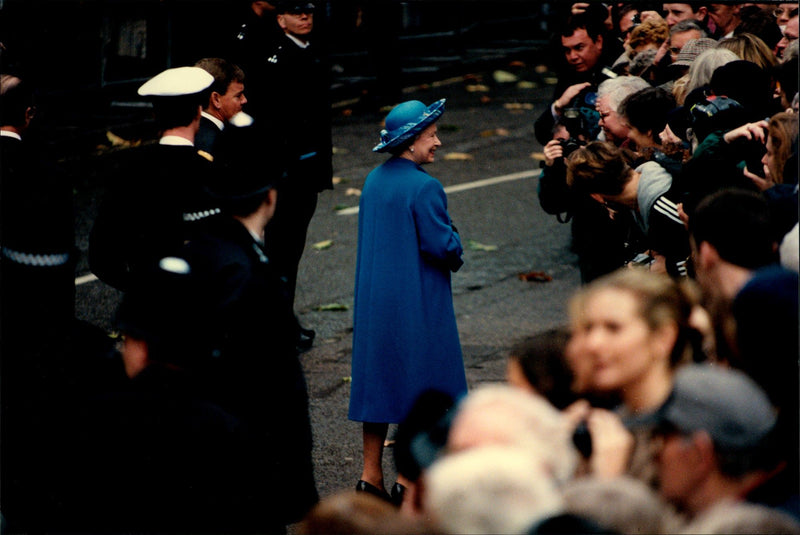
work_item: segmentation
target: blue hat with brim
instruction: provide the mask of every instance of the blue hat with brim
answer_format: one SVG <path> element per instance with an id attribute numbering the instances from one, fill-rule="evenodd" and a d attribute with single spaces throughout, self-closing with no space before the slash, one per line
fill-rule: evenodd
<path id="1" fill-rule="evenodd" d="M 445 99 L 441 99 L 426 107 L 424 103 L 415 100 L 403 102 L 392 109 L 387 116 L 385 122 L 385 127 L 381 132 L 381 142 L 373 148 L 373 152 L 385 152 L 393 147 L 397 147 L 418 134 L 438 119 L 444 111 Z"/>

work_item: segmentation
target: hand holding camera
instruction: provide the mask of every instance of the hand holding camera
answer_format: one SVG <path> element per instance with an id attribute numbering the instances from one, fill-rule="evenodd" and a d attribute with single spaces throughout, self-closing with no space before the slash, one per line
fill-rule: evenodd
<path id="1" fill-rule="evenodd" d="M 573 441 L 576 448 L 588 464 L 589 472 L 594 475 L 601 477 L 615 477 L 623 474 L 627 469 L 634 446 L 634 437 L 624 424 L 619 416 L 613 412 L 592 407 L 584 400 L 580 400 L 564 410 L 565 418 L 574 424 Z"/>
<path id="2" fill-rule="evenodd" d="M 767 178 L 765 168 L 766 167 L 762 162 L 762 158 L 766 152 L 765 143 L 766 145 L 768 123 L 764 120 L 753 123 L 747 123 L 726 133 L 723 138 L 727 143 L 736 147 L 737 153 L 745 163 L 744 174 L 755 181 Z"/>

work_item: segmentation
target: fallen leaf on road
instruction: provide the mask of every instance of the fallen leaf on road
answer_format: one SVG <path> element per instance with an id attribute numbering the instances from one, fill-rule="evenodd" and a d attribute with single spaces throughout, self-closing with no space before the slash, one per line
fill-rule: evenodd
<path id="1" fill-rule="evenodd" d="M 315 243 L 311 246 L 316 250 L 323 250 L 328 248 L 332 246 L 334 241 L 330 240 L 326 240 Z"/>
<path id="2" fill-rule="evenodd" d="M 546 159 L 544 153 L 542 152 L 533 152 L 535 153 L 531 153 L 530 157 L 533 159 L 543 161 Z"/>
<path id="3" fill-rule="evenodd" d="M 348 376 L 346 377 L 342 377 L 342 381 L 346 383 L 348 383 L 352 382 L 352 377 Z"/>
<path id="4" fill-rule="evenodd" d="M 540 64 L 535 67 L 535 72 L 539 74 L 543 74 L 547 72 L 548 72 L 548 68 L 545 64 Z"/>
<path id="5" fill-rule="evenodd" d="M 520 280 L 531 282 L 547 282 L 552 281 L 552 277 L 543 271 L 532 271 L 527 273 L 520 273 L 518 276 Z"/>
<path id="6" fill-rule="evenodd" d="M 334 185 L 339 184 L 344 184 L 348 182 L 348 179 L 340 177 L 333 177 L 332 180 L 332 182 Z"/>
<path id="7" fill-rule="evenodd" d="M 317 311 L 345 311 L 349 310 L 349 306 L 345 304 L 337 303 L 330 303 L 328 304 L 319 305 L 314 309 Z"/>
<path id="8" fill-rule="evenodd" d="M 493 77 L 496 82 L 501 83 L 512 83 L 518 81 L 518 77 L 512 73 L 506 71 L 498 70 L 493 73 Z"/>
<path id="9" fill-rule="evenodd" d="M 509 63 L 509 66 L 519 68 L 524 68 L 526 64 L 523 61 L 519 60 L 514 60 Z"/>
<path id="10" fill-rule="evenodd" d="M 488 252 L 495 251 L 499 248 L 495 245 L 489 245 L 480 243 L 470 239 L 471 240 L 467 240 L 467 246 L 470 250 L 477 251 L 486 251 Z"/>
<path id="11" fill-rule="evenodd" d="M 539 85 L 534 82 L 528 81 L 519 81 L 517 85 L 518 90 L 519 89 L 533 89 L 539 87 L 537 86 Z"/>
<path id="12" fill-rule="evenodd" d="M 117 135 L 110 131 L 106 131 L 106 137 L 108 141 L 112 143 L 112 146 L 123 146 L 128 147 L 135 146 L 139 144 L 138 142 L 132 142 L 121 137 Z"/>
<path id="13" fill-rule="evenodd" d="M 348 188 L 346 191 L 346 195 L 349 196 L 360 196 L 361 194 L 361 190 L 356 188 Z"/>
<path id="14" fill-rule="evenodd" d="M 487 86 L 483 84 L 471 84 L 466 86 L 466 90 L 471 93 L 474 92 L 489 92 L 490 88 Z"/>
<path id="15" fill-rule="evenodd" d="M 335 154 L 348 154 L 349 152 L 349 150 L 344 148 L 334 147 L 332 149 L 332 153 Z"/>
<path id="16" fill-rule="evenodd" d="M 466 153 L 462 153 L 455 152 L 451 153 L 447 153 L 444 157 L 445 160 L 472 160 L 473 156 Z"/>
<path id="17" fill-rule="evenodd" d="M 558 82 L 558 78 L 556 77 L 546 77 L 543 79 L 546 84 L 551 85 L 556 85 Z"/>
<path id="18" fill-rule="evenodd" d="M 496 128 L 498 129 L 485 130 L 480 132 L 479 136 L 484 138 L 488 137 L 499 136 L 508 136 L 509 132 L 506 128 Z"/>
<path id="19" fill-rule="evenodd" d="M 519 103 L 513 102 L 511 103 L 505 103 L 504 108 L 511 110 L 531 110 L 535 107 L 530 103 Z"/>

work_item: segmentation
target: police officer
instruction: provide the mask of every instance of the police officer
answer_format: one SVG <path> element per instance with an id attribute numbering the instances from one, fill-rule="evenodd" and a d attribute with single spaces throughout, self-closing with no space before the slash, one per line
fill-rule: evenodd
<path id="1" fill-rule="evenodd" d="M 58 369 L 69 359 L 69 339 L 74 318 L 74 273 L 75 259 L 72 186 L 65 173 L 49 160 L 30 134 L 36 113 L 33 88 L 24 80 L 11 74 L 0 74 L 0 366 L 0 416 L 0 461 L 3 467 L 0 477 L 0 508 L 7 519 L 9 531 L 28 531 L 27 520 L 35 517 L 35 497 L 27 492 L 37 491 L 32 472 L 37 469 L 38 459 L 32 448 L 38 445 L 33 435 L 39 427 L 39 408 L 45 399 L 58 396 L 52 387 L 65 382 Z M 26 509 L 32 515 L 26 519 Z"/>
<path id="2" fill-rule="evenodd" d="M 291 303 L 294 299 L 298 267 L 304 248 L 308 226 L 316 208 L 319 191 L 332 188 L 332 150 L 328 69 L 312 37 L 315 7 L 311 2 L 277 2 L 277 22 L 285 33 L 273 54 L 269 56 L 260 68 L 247 74 L 254 86 L 250 99 L 250 111 L 266 140 L 265 144 L 274 154 L 273 163 L 280 165 L 286 170 L 285 178 L 277 185 L 278 197 L 276 213 L 267 228 L 265 242 L 269 256 L 289 283 Z M 298 322 L 296 328 L 298 347 L 305 349 L 311 346 L 315 334 L 313 330 L 302 328 Z"/>
<path id="3" fill-rule="evenodd" d="M 199 67 L 179 67 L 165 70 L 141 86 L 138 93 L 152 101 L 160 137 L 159 142 L 128 151 L 121 157 L 117 167 L 108 173 L 109 181 L 113 186 L 99 213 L 91 233 L 89 247 L 89 262 L 93 273 L 106 283 L 120 290 L 126 290 L 136 273 L 180 248 L 196 227 L 220 211 L 207 196 L 203 188 L 211 179 L 213 170 L 210 162 L 199 155 L 193 145 L 199 126 L 202 106 L 206 104 L 208 97 L 205 91 L 213 82 L 213 76 Z"/>

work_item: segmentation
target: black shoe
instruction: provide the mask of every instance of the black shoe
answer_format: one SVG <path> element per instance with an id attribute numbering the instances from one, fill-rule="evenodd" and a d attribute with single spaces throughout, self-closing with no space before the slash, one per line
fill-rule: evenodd
<path id="1" fill-rule="evenodd" d="M 314 330 L 299 327 L 298 334 L 296 342 L 297 349 L 301 352 L 309 350 L 313 346 L 313 342 L 316 334 Z"/>
<path id="2" fill-rule="evenodd" d="M 390 503 L 394 503 L 392 497 L 383 489 L 375 486 L 363 480 L 359 480 L 355 488 L 356 492 L 365 492 L 381 499 Z"/>
<path id="3" fill-rule="evenodd" d="M 397 482 L 396 481 L 391 490 L 391 499 L 393 504 L 400 507 L 403 501 L 404 495 L 406 490 L 405 486 Z"/>

